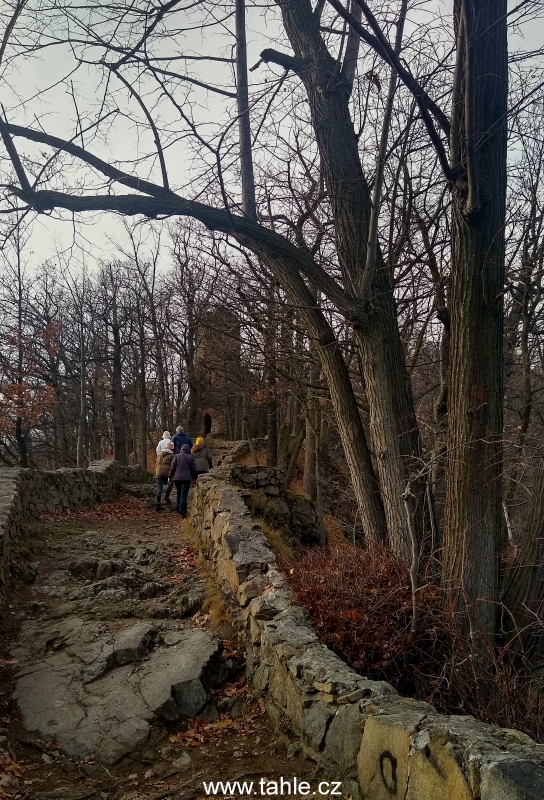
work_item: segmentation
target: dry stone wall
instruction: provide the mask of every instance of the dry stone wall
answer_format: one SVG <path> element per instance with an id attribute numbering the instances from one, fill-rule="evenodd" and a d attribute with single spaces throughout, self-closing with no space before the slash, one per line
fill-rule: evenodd
<path id="1" fill-rule="evenodd" d="M 308 754 L 324 766 L 332 780 L 343 781 L 343 793 L 357 800 L 542 800 L 544 796 L 544 749 L 523 733 L 480 723 L 470 717 L 439 715 L 430 704 L 401 697 L 388 683 L 365 679 L 345 664 L 320 641 L 301 608 L 293 604 L 290 589 L 278 570 L 276 559 L 262 530 L 251 518 L 241 490 L 231 484 L 232 460 L 198 479 L 190 514 L 203 548 L 225 593 L 236 601 L 240 609 L 239 624 L 247 636 L 248 672 L 254 691 L 267 697 L 267 709 L 280 728 L 298 736 Z M 240 481 L 240 471 L 234 468 L 234 478 Z"/>
<path id="2" fill-rule="evenodd" d="M 110 460 L 102 460 L 91 463 L 87 469 L 73 469 L 67 468 L 51 471 L 42 471 L 18 468 L 0 468 L 0 616 L 4 609 L 6 593 L 11 567 L 11 556 L 14 545 L 21 535 L 24 520 L 41 511 L 55 511 L 69 508 L 77 505 L 104 502 L 115 498 L 123 481 L 139 482 L 148 478 L 148 474 L 137 467 L 122 467 L 118 462 Z"/>

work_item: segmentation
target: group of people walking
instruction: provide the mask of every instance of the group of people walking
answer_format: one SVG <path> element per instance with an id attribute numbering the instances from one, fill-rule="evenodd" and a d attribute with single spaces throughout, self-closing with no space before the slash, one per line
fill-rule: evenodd
<path id="1" fill-rule="evenodd" d="M 166 485 L 165 502 L 169 508 L 171 504 L 170 495 L 174 486 L 176 487 L 177 495 L 176 511 L 185 519 L 187 512 L 187 500 L 191 482 L 197 479 L 199 475 L 208 472 L 212 465 L 212 459 L 203 437 L 196 438 L 194 447 L 191 439 L 180 425 L 172 438 L 169 431 L 165 431 L 161 440 L 156 447 L 157 457 L 155 476 L 157 483 L 156 511 L 160 511 L 163 491 Z"/>

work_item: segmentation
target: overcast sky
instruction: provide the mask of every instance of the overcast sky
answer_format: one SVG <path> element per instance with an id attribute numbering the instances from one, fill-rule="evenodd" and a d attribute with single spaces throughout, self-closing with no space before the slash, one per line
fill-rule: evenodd
<path id="1" fill-rule="evenodd" d="M 0 89 L 0 100 L 6 108 L 9 120 L 15 124 L 40 125 L 48 132 L 68 139 L 73 133 L 76 114 L 70 86 L 61 82 L 74 63 L 68 48 L 52 47 L 18 65 L 17 70 L 9 69 L 4 72 L 4 81 Z M 33 266 L 63 252 L 63 260 L 71 257 L 75 266 L 84 258 L 90 266 L 98 258 L 111 258 L 118 255 L 115 240 L 126 242 L 122 224 L 112 215 L 87 215 L 79 219 L 75 228 L 66 214 L 61 220 L 60 215 L 36 217 L 33 222 L 24 259 Z M 281 31 L 276 6 L 261 4 L 248 10 L 248 59 L 250 66 L 258 60 L 259 53 L 266 47 L 274 46 Z M 132 172 L 130 160 L 146 149 L 148 142 L 138 139 L 133 125 L 127 120 L 118 119 L 106 142 L 93 141 L 89 149 L 101 157 L 125 160 L 124 169 Z M 185 52 L 207 55 L 230 55 L 232 40 L 225 28 L 207 28 L 204 34 L 196 30 L 187 33 L 183 47 Z M 85 104 L 96 105 L 102 93 L 103 83 L 95 68 L 82 67 L 72 78 L 80 114 L 85 113 Z M 202 91 L 190 95 L 198 105 L 197 114 L 200 121 L 211 129 L 225 117 L 230 101 L 224 101 L 219 95 Z M 190 175 L 195 153 L 179 143 L 167 151 L 171 184 L 182 186 Z M 544 41 L 544 18 L 511 32 L 510 49 L 536 50 Z M 231 65 L 200 62 L 198 73 L 200 78 L 232 89 Z M 264 66 L 249 75 L 255 89 L 262 88 L 270 71 Z M 424 4 L 420 11 L 411 13 L 413 25 L 427 18 Z M 157 166 L 147 175 L 138 167 L 138 175 L 161 181 Z M 451 12 L 451 4 L 449 0 L 440 4 L 445 16 Z M 438 3 L 433 2 L 425 6 L 434 12 Z M 510 8 L 518 5 L 517 1 L 508 3 Z M 7 81 L 14 91 L 7 92 Z M 18 147 L 27 146 L 17 139 Z M 45 148 L 35 148 L 37 154 Z"/>

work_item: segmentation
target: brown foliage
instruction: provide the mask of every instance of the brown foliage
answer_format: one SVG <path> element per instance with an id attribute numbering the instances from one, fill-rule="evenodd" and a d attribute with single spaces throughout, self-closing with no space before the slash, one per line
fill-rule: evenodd
<path id="1" fill-rule="evenodd" d="M 7 383 L 0 386 L 0 433 L 15 434 L 17 419 L 21 419 L 23 428 L 27 429 L 38 425 L 52 408 L 55 402 L 55 396 L 53 388 L 49 386 L 36 388 L 25 382 L 20 383 Z"/>
<path id="2" fill-rule="evenodd" d="M 543 682 L 529 664 L 519 660 L 512 651 L 513 638 L 499 635 L 494 642 L 482 633 L 479 648 L 462 632 L 458 615 L 443 606 L 439 586 L 421 576 L 419 593 L 420 615 L 416 636 L 410 637 L 412 603 L 408 567 L 380 545 L 363 549 L 344 541 L 333 546 L 300 550 L 294 562 L 280 558 L 282 569 L 292 589 L 296 601 L 309 611 L 313 623 L 322 641 L 359 672 L 374 680 L 386 680 L 402 694 L 430 702 L 441 712 L 471 714 L 483 721 L 525 731 L 539 741 L 544 741 L 544 718 L 541 711 L 544 695 Z M 475 607 L 471 612 L 473 629 L 483 631 Z M 535 635 L 543 633 L 535 621 Z"/>
<path id="3" fill-rule="evenodd" d="M 437 585 L 428 582 L 420 591 L 420 626 L 415 638 L 410 638 L 412 600 L 407 567 L 385 548 L 378 546 L 365 549 L 347 543 L 340 547 L 314 548 L 298 552 L 295 566 L 283 565 L 297 601 L 307 609 L 322 640 L 357 670 L 374 679 L 390 681 L 402 694 L 423 696 L 431 702 L 436 701 L 435 694 L 441 690 L 433 670 L 437 663 L 443 663 L 449 640 L 445 618 L 439 607 Z"/>
<path id="4" fill-rule="evenodd" d="M 55 512 L 44 512 L 40 515 L 42 519 L 82 519 L 100 522 L 137 520 L 142 521 L 157 521 L 157 514 L 147 507 L 141 499 L 127 495 L 123 495 L 114 501 L 94 506 L 83 507 L 79 506 L 73 509 Z M 170 519 L 170 517 L 163 517 L 160 522 Z"/>

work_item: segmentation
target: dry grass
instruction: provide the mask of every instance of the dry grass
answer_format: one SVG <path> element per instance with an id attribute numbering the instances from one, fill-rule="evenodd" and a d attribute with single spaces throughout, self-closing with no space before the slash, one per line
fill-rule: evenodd
<path id="1" fill-rule="evenodd" d="M 286 542 L 284 533 L 278 528 L 271 525 L 265 520 L 261 518 L 255 517 L 254 519 L 259 525 L 263 531 L 270 545 L 274 552 L 287 562 L 291 562 L 294 558 L 294 552 L 292 547 Z"/>
<path id="2" fill-rule="evenodd" d="M 198 535 L 189 519 L 182 521 L 181 532 L 184 540 L 188 542 L 191 546 L 198 550 L 198 556 L 196 568 L 204 582 L 205 588 L 205 598 L 202 607 L 202 611 L 209 615 L 212 625 L 217 626 L 228 619 L 228 611 L 223 594 L 217 584 L 215 575 L 211 566 L 201 549 L 202 545 Z"/>

